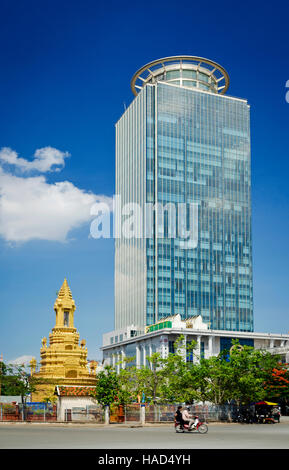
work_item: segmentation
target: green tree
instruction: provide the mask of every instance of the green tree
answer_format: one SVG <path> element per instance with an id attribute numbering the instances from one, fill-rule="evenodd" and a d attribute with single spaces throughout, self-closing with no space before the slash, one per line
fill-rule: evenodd
<path id="1" fill-rule="evenodd" d="M 105 366 L 103 371 L 100 372 L 97 377 L 97 384 L 95 388 L 93 395 L 101 405 L 110 405 L 116 401 L 119 391 L 120 386 L 119 385 L 119 379 L 118 375 L 113 367 L 109 366 Z"/>
<path id="2" fill-rule="evenodd" d="M 224 404 L 234 400 L 239 404 L 247 404 L 251 402 L 262 400 L 266 397 L 266 391 L 264 387 L 267 378 L 271 376 L 272 370 L 278 361 L 278 358 L 265 351 L 255 349 L 249 346 L 241 346 L 238 340 L 232 340 L 232 348 L 228 351 L 224 350 L 219 355 L 204 359 L 196 366 L 194 372 L 198 393 L 199 399 L 203 401 L 209 401 L 216 404 Z"/>
<path id="3" fill-rule="evenodd" d="M 202 359 L 199 363 L 195 365 L 194 372 L 194 377 L 197 399 L 201 401 L 208 401 L 218 405 L 226 403 L 230 400 L 232 387 L 232 371 L 229 363 L 228 363 L 223 355 L 213 356 L 207 359 Z"/>
<path id="4" fill-rule="evenodd" d="M 190 357 L 193 353 L 196 347 L 196 341 L 186 344 L 182 334 L 174 343 L 174 353 L 169 353 L 168 357 L 162 360 L 163 376 L 163 380 L 160 388 L 163 401 L 174 403 L 183 402 L 191 402 L 197 397 L 195 379 L 195 365 L 190 362 L 186 362 L 186 358 Z"/>
<path id="5" fill-rule="evenodd" d="M 146 401 L 151 400 L 155 404 L 160 400 L 161 396 L 161 385 L 164 379 L 164 372 L 162 367 L 163 361 L 159 353 L 154 353 L 149 357 L 147 358 L 151 366 L 144 366 L 140 368 L 136 369 L 137 392 L 140 394 L 145 393 Z"/>
<path id="6" fill-rule="evenodd" d="M 29 375 L 26 371 L 24 365 L 8 365 L 1 363 L 2 367 L 0 369 L 1 393 L 8 395 L 21 396 L 21 400 L 23 408 L 23 415 L 26 420 L 26 404 L 27 396 L 36 391 L 39 387 L 39 386 L 45 382 L 45 379 L 40 379 L 36 377 Z"/>
<path id="7" fill-rule="evenodd" d="M 267 393 L 265 387 L 266 380 L 271 377 L 272 371 L 277 364 L 279 360 L 278 356 L 273 355 L 266 351 L 255 349 L 253 347 L 244 345 L 241 348 L 238 341 L 233 341 L 233 346 L 231 349 L 229 362 L 232 373 L 232 385 L 230 393 L 232 399 L 236 400 L 238 404 L 248 404 L 248 403 L 265 399 Z"/>
<path id="8" fill-rule="evenodd" d="M 6 396 L 10 394 L 9 391 L 9 385 L 7 382 L 8 369 L 7 365 L 3 362 L 0 361 L 0 384 L 1 392 L 0 394 Z"/>
<path id="9" fill-rule="evenodd" d="M 190 402 L 194 400 L 211 402 L 218 405 L 227 403 L 233 400 L 240 404 L 265 399 L 269 392 L 268 385 L 272 379 L 272 370 L 277 367 L 278 358 L 265 351 L 255 349 L 248 346 L 241 346 L 237 340 L 233 340 L 231 351 L 223 351 L 217 356 L 213 356 L 208 359 L 203 359 L 197 356 L 196 342 L 186 344 L 182 334 L 175 343 L 175 352 L 169 354 L 167 358 L 162 358 L 159 353 L 153 353 L 148 359 L 149 365 L 138 368 L 131 364 L 135 358 L 124 358 L 126 366 L 117 374 L 115 368 L 107 366 L 98 376 L 98 382 L 95 395 L 99 402 L 106 405 L 116 402 L 120 404 L 131 403 L 144 393 L 146 401 L 151 401 L 155 404 L 159 402 Z M 192 363 L 184 360 L 193 354 L 197 360 Z M 284 380 L 281 384 L 283 394 L 287 394 Z M 278 379 L 279 389 L 282 379 Z"/>
<path id="10" fill-rule="evenodd" d="M 40 383 L 38 379 L 32 376 L 32 378 L 25 370 L 25 365 L 9 365 L 2 363 L 0 370 L 1 394 L 6 395 L 10 395 L 21 396 L 22 400 L 22 403 L 25 403 L 26 397 L 31 393 L 36 391 L 36 386 Z"/>
<path id="11" fill-rule="evenodd" d="M 118 400 L 120 404 L 127 404 L 136 401 L 138 396 L 140 392 L 140 386 L 138 378 L 138 369 L 134 366 L 130 364 L 134 358 L 125 358 L 124 362 L 126 363 L 126 367 L 120 369 L 119 376 L 119 386 L 120 384 L 118 395 Z"/>

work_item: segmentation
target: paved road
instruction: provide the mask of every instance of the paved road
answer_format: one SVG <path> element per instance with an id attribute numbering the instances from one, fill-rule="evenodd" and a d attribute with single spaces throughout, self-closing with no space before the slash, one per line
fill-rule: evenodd
<path id="1" fill-rule="evenodd" d="M 7 449 L 108 449 L 283 449 L 289 449 L 289 419 L 279 424 L 252 425 L 232 424 L 210 424 L 208 434 L 202 435 L 197 433 L 187 434 L 176 434 L 172 426 L 159 426 L 139 428 L 121 427 L 100 427 L 72 425 L 74 426 L 56 425 L 10 424 L 0 425 L 0 449 Z"/>

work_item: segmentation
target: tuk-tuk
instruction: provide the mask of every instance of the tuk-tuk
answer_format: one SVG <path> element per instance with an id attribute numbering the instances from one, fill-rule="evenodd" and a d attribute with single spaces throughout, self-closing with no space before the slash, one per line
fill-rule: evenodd
<path id="1" fill-rule="evenodd" d="M 255 406 L 255 412 L 257 420 L 257 422 L 261 423 L 265 423 L 272 424 L 276 422 L 280 422 L 280 415 L 281 417 L 280 409 L 278 403 L 276 403 L 265 401 L 261 401 L 254 404 Z"/>

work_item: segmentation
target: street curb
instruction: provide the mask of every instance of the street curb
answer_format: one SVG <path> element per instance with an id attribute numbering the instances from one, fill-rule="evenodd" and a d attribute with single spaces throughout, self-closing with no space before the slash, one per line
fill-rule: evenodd
<path id="1" fill-rule="evenodd" d="M 0 420 L 0 425 L 23 426 L 33 426 L 62 427 L 83 427 L 106 428 L 131 428 L 168 427 L 174 427 L 174 422 L 168 423 L 147 423 L 143 424 L 133 423 L 130 424 L 126 423 L 112 423 L 108 425 L 104 424 L 97 423 L 77 422 L 41 422 L 25 422 L 5 421 L 1 422 Z M 209 422 L 208 425 L 237 425 L 241 423 L 219 422 Z"/>
<path id="2" fill-rule="evenodd" d="M 14 421 L 0 421 L 0 425 L 9 426 L 29 426 L 64 427 L 77 427 L 100 428 L 105 428 L 109 429 L 118 428 L 134 428 L 167 427 L 174 427 L 174 422 L 168 422 L 146 423 L 142 424 L 137 422 L 125 423 L 114 423 L 108 424 L 84 422 L 66 422 L 62 421 L 54 422 L 36 422 Z M 206 423 L 209 425 L 218 426 L 232 425 L 235 426 L 250 426 L 257 425 L 257 423 L 251 424 L 244 423 L 226 422 L 218 422 L 211 421 Z M 288 416 L 281 418 L 281 423 L 273 423 L 276 425 L 288 424 L 289 420 Z"/>

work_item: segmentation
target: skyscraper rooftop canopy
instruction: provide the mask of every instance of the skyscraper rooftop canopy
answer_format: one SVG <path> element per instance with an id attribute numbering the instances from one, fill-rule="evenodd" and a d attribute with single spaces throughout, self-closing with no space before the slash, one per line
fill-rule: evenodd
<path id="1" fill-rule="evenodd" d="M 183 87 L 195 88 L 219 94 L 224 94 L 227 90 L 229 86 L 229 76 L 225 69 L 215 62 L 208 59 L 194 56 L 171 56 L 153 61 L 140 68 L 133 76 L 131 82 L 131 88 L 135 97 L 141 89 L 147 84 L 162 81 Z"/>

